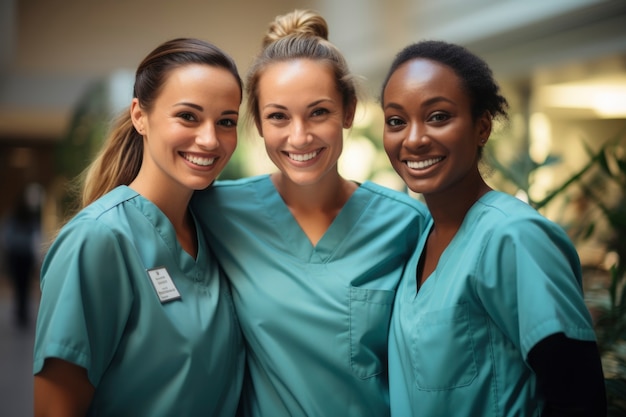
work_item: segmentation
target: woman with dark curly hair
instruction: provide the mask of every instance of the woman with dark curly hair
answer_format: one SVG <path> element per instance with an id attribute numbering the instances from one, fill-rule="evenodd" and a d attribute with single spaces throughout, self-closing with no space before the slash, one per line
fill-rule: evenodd
<path id="1" fill-rule="evenodd" d="M 412 191 L 422 194 L 432 216 L 432 222 L 418 242 L 417 250 L 407 266 L 396 296 L 390 334 L 389 357 L 391 415 L 400 417 L 417 416 L 604 416 L 606 411 L 603 375 L 590 315 L 583 300 L 580 262 L 574 246 L 561 227 L 543 217 L 522 201 L 491 189 L 482 178 L 478 165 L 481 153 L 490 135 L 494 118 L 507 116 L 507 104 L 486 63 L 463 47 L 439 41 L 425 41 L 408 46 L 397 55 L 383 85 L 382 100 L 385 121 L 384 146 L 394 168 Z"/>

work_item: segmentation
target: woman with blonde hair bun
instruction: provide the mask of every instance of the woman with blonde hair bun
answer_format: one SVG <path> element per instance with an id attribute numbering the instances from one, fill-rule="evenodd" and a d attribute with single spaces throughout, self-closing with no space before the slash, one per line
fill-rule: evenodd
<path id="1" fill-rule="evenodd" d="M 339 175 L 337 164 L 342 151 L 344 129 L 351 128 L 357 102 L 357 86 L 343 56 L 329 40 L 325 19 L 311 10 L 297 10 L 274 19 L 263 41 L 263 48 L 248 72 L 246 86 L 249 115 L 265 144 L 267 153 L 278 169 L 274 173 L 236 180 L 216 182 L 212 188 L 195 194 L 192 203 L 197 212 L 211 212 L 200 219 L 231 283 L 236 310 L 248 348 L 247 370 L 239 413 L 244 416 L 329 416 L 356 417 L 389 415 L 387 367 L 387 336 L 395 290 L 407 258 L 425 225 L 427 214 L 423 205 L 407 195 L 367 181 L 360 184 Z"/>

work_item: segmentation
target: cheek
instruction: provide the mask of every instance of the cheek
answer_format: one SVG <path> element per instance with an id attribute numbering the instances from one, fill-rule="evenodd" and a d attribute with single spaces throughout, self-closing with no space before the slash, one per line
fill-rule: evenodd
<path id="1" fill-rule="evenodd" d="M 320 132 L 319 136 L 323 138 L 327 138 L 327 141 L 338 148 L 341 149 L 343 145 L 344 135 L 344 131 L 343 126 L 339 125 L 334 126 L 328 126 L 325 130 Z"/>
<path id="2" fill-rule="evenodd" d="M 397 151 L 398 146 L 399 142 L 398 140 L 394 140 L 393 136 L 387 132 L 383 133 L 383 146 L 389 158 L 390 157 L 391 158 Z"/>
<path id="3" fill-rule="evenodd" d="M 335 150 L 336 148 L 336 153 L 338 156 L 339 157 L 343 152 L 343 137 L 341 136 L 336 143 Z"/>
<path id="4" fill-rule="evenodd" d="M 270 132 L 269 134 L 264 134 L 263 138 L 262 139 L 265 147 L 268 152 L 275 150 L 278 146 L 278 141 L 274 140 L 274 136 L 272 136 Z"/>
<path id="5" fill-rule="evenodd" d="M 390 141 L 384 133 L 383 138 L 383 145 L 385 152 L 389 155 L 391 151 L 391 143 Z"/>
<path id="6" fill-rule="evenodd" d="M 194 138 L 193 134 L 186 129 L 173 125 L 165 125 L 153 129 L 153 133 L 158 132 L 159 136 L 164 144 L 171 145 L 181 145 L 187 143 Z"/>
<path id="7" fill-rule="evenodd" d="M 224 145 L 228 153 L 230 154 L 234 153 L 235 150 L 237 146 L 238 140 L 237 135 L 236 133 L 231 136 L 227 138 Z"/>
<path id="8" fill-rule="evenodd" d="M 268 123 L 264 123 L 262 126 L 262 134 L 263 132 L 262 138 L 266 146 L 273 146 L 277 144 L 280 139 L 281 135 L 281 129 Z"/>

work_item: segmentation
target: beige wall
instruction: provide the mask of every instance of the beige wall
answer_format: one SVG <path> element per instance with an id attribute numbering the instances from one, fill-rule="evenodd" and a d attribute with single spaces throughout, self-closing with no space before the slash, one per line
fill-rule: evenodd
<path id="1" fill-rule="evenodd" d="M 232 0 L 220 2 L 209 0 L 112 0 L 108 1 L 62 0 L 0 0 L 0 141 L 5 162 L 15 146 L 32 148 L 34 154 L 53 160 L 54 145 L 65 135 L 77 102 L 89 85 L 121 68 L 132 71 L 143 56 L 159 42 L 175 36 L 193 36 L 213 41 L 233 55 L 243 75 L 257 50 L 260 38 L 275 15 L 297 8 L 314 8 L 324 15 L 330 25 L 330 38 L 344 53 L 354 72 L 365 77 L 366 92 L 376 99 L 380 83 L 390 61 L 399 49 L 410 42 L 425 38 L 440 38 L 466 45 L 486 59 L 503 85 L 514 85 L 510 99 L 526 117 L 534 89 L 546 82 L 558 82 L 561 75 L 571 81 L 577 77 L 566 69 L 571 62 L 580 62 L 586 70 L 578 73 L 583 80 L 606 69 L 593 63 L 607 58 L 626 63 L 626 31 L 622 29 L 626 14 L 626 0 L 439 0 L 435 2 L 430 0 Z M 50 181 L 53 174 L 41 169 L 9 171 L 6 164 L 0 170 L 0 188 L 13 187 L 30 180 Z M 571 112 L 558 113 L 565 126 L 575 124 L 577 115 Z M 7 203 L 4 196 L 0 201 L 0 215 Z M 549 81 L 543 76 L 546 72 L 553 74 Z M 37 166 L 51 166 L 45 160 Z M 626 73 L 626 64 L 617 72 Z"/>

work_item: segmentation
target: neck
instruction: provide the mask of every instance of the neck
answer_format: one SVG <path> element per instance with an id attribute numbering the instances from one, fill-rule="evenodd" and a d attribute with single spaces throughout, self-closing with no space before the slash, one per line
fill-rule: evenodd
<path id="1" fill-rule="evenodd" d="M 459 229 L 469 209 L 485 194 L 491 190 L 491 189 L 478 174 L 476 181 L 465 181 L 456 185 L 453 189 L 444 190 L 443 192 L 425 195 L 424 198 L 434 221 L 434 227 L 441 232 L 447 231 L 453 234 Z"/>
<path id="2" fill-rule="evenodd" d="M 168 219 L 174 228 L 178 240 L 183 249 L 195 258 L 197 251 L 197 241 L 195 227 L 190 213 L 187 207 L 194 191 L 180 187 L 155 186 L 156 181 L 145 181 L 139 175 L 129 186 L 158 207 Z"/>
<path id="3" fill-rule="evenodd" d="M 357 185 L 342 178 L 337 174 L 325 178 L 316 184 L 300 185 L 293 183 L 279 173 L 272 175 L 272 180 L 283 200 L 313 246 L 317 245 L 345 204 L 356 189 Z"/>
<path id="4" fill-rule="evenodd" d="M 175 228 L 186 223 L 187 210 L 193 191 L 186 189 L 170 187 L 160 187 L 156 186 L 154 181 L 149 182 L 142 181 L 138 176 L 129 186 L 158 207 L 168 218 Z"/>
<path id="5" fill-rule="evenodd" d="M 313 184 L 302 185 L 294 183 L 280 173 L 276 173 L 271 176 L 272 181 L 282 198 L 290 209 L 301 211 L 314 211 L 321 212 L 340 211 L 357 187 L 355 183 L 344 179 L 337 173 L 333 175 L 328 175 L 320 181 Z"/>

